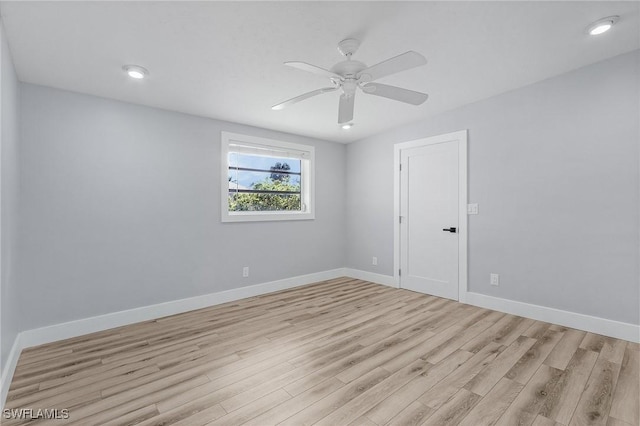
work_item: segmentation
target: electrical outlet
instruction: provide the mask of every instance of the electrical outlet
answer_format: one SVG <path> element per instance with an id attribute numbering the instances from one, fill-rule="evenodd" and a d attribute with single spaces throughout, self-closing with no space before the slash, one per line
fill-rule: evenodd
<path id="1" fill-rule="evenodd" d="M 468 204 L 468 214 L 471 215 L 477 215 L 478 213 L 478 204 L 476 203 L 472 203 L 474 204 Z"/>
<path id="2" fill-rule="evenodd" d="M 493 286 L 499 286 L 499 274 L 491 273 L 490 276 L 490 284 Z"/>
<path id="3" fill-rule="evenodd" d="M 244 277 L 249 277 L 249 268 L 250 267 L 246 266 L 244 268 L 243 266 L 242 275 Z"/>
<path id="4" fill-rule="evenodd" d="M 377 257 L 372 257 L 372 265 L 374 265 L 374 266 L 378 264 L 378 262 Z"/>

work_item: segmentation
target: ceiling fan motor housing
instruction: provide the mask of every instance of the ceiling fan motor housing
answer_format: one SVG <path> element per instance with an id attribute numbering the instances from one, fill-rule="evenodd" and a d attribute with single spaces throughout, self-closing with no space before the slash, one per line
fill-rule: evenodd
<path id="1" fill-rule="evenodd" d="M 350 78 L 356 78 L 358 73 L 359 73 L 367 68 L 365 64 L 359 61 L 353 60 L 346 60 L 336 64 L 331 68 L 331 72 L 338 74 L 344 77 L 345 79 Z"/>

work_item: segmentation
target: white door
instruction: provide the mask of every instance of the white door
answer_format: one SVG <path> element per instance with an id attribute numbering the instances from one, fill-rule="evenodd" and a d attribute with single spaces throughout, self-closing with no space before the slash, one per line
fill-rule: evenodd
<path id="1" fill-rule="evenodd" d="M 400 150 L 401 167 L 400 176 L 400 287 L 432 295 L 458 300 L 459 256 L 459 206 L 459 140 L 450 140 Z"/>

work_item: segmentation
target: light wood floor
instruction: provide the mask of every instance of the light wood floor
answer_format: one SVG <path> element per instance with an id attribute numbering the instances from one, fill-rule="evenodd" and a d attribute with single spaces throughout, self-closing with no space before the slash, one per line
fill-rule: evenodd
<path id="1" fill-rule="evenodd" d="M 639 346 L 632 343 L 362 281 L 344 278 L 235 302 L 31 348 L 22 352 L 5 408 L 56 408 L 69 410 L 69 420 L 40 421 L 36 424 L 111 425 L 275 425 L 494 425 L 576 425 L 639 426 Z M 22 424 L 14 420 L 2 420 L 2 425 Z"/>

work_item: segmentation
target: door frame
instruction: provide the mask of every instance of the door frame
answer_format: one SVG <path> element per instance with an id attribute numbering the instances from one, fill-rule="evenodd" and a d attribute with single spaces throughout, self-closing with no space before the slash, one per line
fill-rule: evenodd
<path id="1" fill-rule="evenodd" d="M 468 289 L 468 261 L 467 257 L 468 237 L 467 205 L 468 181 L 467 158 L 467 129 L 455 132 L 394 144 L 394 249 L 394 280 L 396 287 L 400 288 L 401 278 L 399 273 L 401 249 L 400 232 L 400 201 L 401 170 L 400 166 L 402 150 L 442 143 L 456 141 L 458 145 L 458 168 L 459 200 L 458 225 L 459 229 L 458 260 L 458 301 L 465 303 Z"/>

